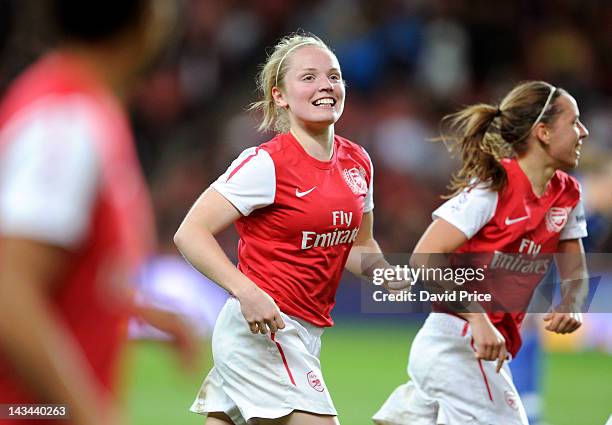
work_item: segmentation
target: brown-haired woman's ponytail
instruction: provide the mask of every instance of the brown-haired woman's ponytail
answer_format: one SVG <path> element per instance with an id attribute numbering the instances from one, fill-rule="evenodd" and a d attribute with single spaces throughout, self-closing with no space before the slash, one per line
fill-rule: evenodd
<path id="1" fill-rule="evenodd" d="M 483 183 L 492 190 L 498 191 L 506 184 L 506 173 L 501 163 L 502 159 L 512 156 L 512 148 L 501 136 L 500 128 L 503 113 L 496 107 L 486 104 L 476 104 L 443 118 L 442 123 L 448 128 L 438 140 L 450 143 L 451 150 L 459 153 L 462 164 L 461 169 L 453 175 L 449 187 L 453 196 L 468 187 Z"/>
<path id="2" fill-rule="evenodd" d="M 491 190 L 500 191 L 508 180 L 502 163 L 502 159 L 512 157 L 516 154 L 520 156 L 527 151 L 531 132 L 538 123 L 549 124 L 561 114 L 561 109 L 554 101 L 561 95 L 568 92 L 543 81 L 527 81 L 517 85 L 504 97 L 499 107 L 483 104 L 473 105 L 443 118 L 442 123 L 447 129 L 438 140 L 451 142 L 451 150 L 459 152 L 462 165 L 459 171 L 453 175 L 449 187 L 453 196 L 465 189 L 482 183 Z"/>

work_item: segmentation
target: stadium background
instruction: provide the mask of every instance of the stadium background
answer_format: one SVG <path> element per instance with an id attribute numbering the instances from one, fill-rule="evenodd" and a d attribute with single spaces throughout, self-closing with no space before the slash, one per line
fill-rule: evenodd
<path id="1" fill-rule="evenodd" d="M 591 236 L 587 248 L 592 252 L 612 252 L 612 237 L 609 230 L 612 201 L 612 3 L 604 0 L 471 1 L 380 0 L 376 1 L 336 0 L 183 0 L 177 32 L 165 54 L 130 97 L 130 107 L 143 166 L 153 192 L 160 240 L 158 252 L 164 258 L 177 255 L 170 239 L 192 202 L 241 150 L 271 138 L 254 130 L 258 118 L 245 112 L 247 105 L 255 99 L 255 75 L 267 49 L 281 36 L 298 29 L 315 32 L 337 52 L 348 87 L 345 111 L 336 132 L 367 147 L 375 165 L 376 237 L 386 252 L 409 252 L 429 222 L 455 164 L 442 145 L 425 141 L 436 134 L 440 117 L 464 104 L 497 99 L 518 81 L 541 78 L 566 89 L 577 97 L 584 122 L 591 131 L 577 175 L 584 184 Z M 370 423 L 368 419 L 395 386 L 405 381 L 405 364 L 410 342 L 422 317 L 360 314 L 358 282 L 348 277 L 341 285 L 335 315 L 337 326 L 324 335 L 322 363 L 343 424 L 357 425 Z M 612 412 L 611 316 L 601 316 L 594 325 L 573 338 L 547 340 L 544 389 L 546 420 L 555 425 L 603 424 Z M 183 375 L 165 349 L 154 342 L 133 343 L 124 372 L 126 405 L 135 424 L 197 424 L 202 420 L 186 410 L 210 364 L 208 355 L 198 374 Z M 15 8 L 14 28 L 3 54 L 0 71 L 2 86 L 51 42 L 37 0 L 27 0 Z M 220 237 L 230 257 L 235 258 L 236 234 L 230 230 Z"/>

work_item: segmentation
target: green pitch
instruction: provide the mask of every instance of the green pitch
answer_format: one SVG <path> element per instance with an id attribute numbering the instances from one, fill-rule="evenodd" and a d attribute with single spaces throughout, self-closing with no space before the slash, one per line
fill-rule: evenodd
<path id="1" fill-rule="evenodd" d="M 406 360 L 411 340 L 416 332 L 415 328 L 390 327 L 380 323 L 367 326 L 341 323 L 332 329 L 326 331 L 323 337 L 322 364 L 325 378 L 336 405 L 341 423 L 345 425 L 371 425 L 369 418 L 383 402 L 391 391 L 406 380 Z M 202 371 L 188 375 L 182 374 L 169 350 L 156 343 L 137 343 L 132 346 L 126 366 L 124 396 L 133 425 L 179 425 L 202 424 L 204 419 L 187 411 L 204 375 L 210 366 L 210 361 L 203 362 Z M 612 357 L 599 353 L 589 352 L 585 353 L 556 353 L 548 355 L 545 385 L 545 409 L 547 422 L 553 425 L 603 425 L 612 412 Z"/>

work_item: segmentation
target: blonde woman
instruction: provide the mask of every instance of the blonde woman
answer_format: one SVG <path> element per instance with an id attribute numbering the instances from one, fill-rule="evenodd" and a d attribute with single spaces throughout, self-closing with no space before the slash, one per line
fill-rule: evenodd
<path id="1" fill-rule="evenodd" d="M 291 35 L 279 41 L 258 77 L 263 99 L 253 106 L 264 113 L 260 130 L 274 129 L 279 132 L 271 141 L 244 151 L 195 203 L 176 234 L 175 242 L 187 260 L 201 272 L 216 282 L 232 295 L 219 316 L 213 336 L 214 367 L 204 382 L 191 410 L 208 416 L 207 425 L 258 423 L 263 424 L 303 424 L 316 425 L 337 424 L 336 412 L 321 372 L 319 358 L 320 338 L 324 328 L 333 324 L 330 314 L 341 275 L 344 267 L 356 274 L 362 274 L 361 252 L 381 253 L 373 237 L 372 164 L 363 148 L 335 134 L 334 125 L 342 115 L 345 97 L 345 86 L 337 58 L 323 41 L 312 35 Z M 237 269 L 226 257 L 213 236 L 234 222 L 240 237 Z M 387 265 L 380 255 L 377 266 Z"/>

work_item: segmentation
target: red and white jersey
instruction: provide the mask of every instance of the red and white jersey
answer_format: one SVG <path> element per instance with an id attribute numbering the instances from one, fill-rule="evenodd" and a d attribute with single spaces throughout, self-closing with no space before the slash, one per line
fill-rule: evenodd
<path id="1" fill-rule="evenodd" d="M 579 183 L 565 172 L 557 170 L 549 182 L 545 191 L 540 197 L 535 195 L 530 182 L 515 159 L 505 159 L 502 163 L 508 178 L 507 184 L 499 193 L 480 186 L 466 190 L 446 202 L 433 212 L 433 218 L 441 218 L 458 228 L 469 240 L 454 252 L 459 253 L 485 253 L 489 273 L 499 273 L 504 278 L 492 283 L 490 289 L 495 291 L 494 296 L 501 300 L 510 300 L 512 305 L 527 306 L 535 288 L 550 264 L 551 258 L 541 255 L 556 253 L 559 241 L 587 237 L 585 216 Z M 524 316 L 524 310 L 512 308 L 505 313 L 492 311 L 488 314 L 492 321 L 505 336 L 509 351 L 515 356 L 521 344 L 519 329 Z M 433 308 L 439 311 L 444 309 L 437 305 Z"/>
<path id="2" fill-rule="evenodd" d="M 81 348 L 101 385 L 112 388 L 115 375 L 119 350 L 124 340 L 130 304 L 128 281 L 141 260 L 153 247 L 154 233 L 150 201 L 134 148 L 131 131 L 123 108 L 99 79 L 74 56 L 52 53 L 38 61 L 13 83 L 0 107 L 0 235 L 31 239 L 64 248 L 73 254 L 65 275 L 56 285 L 51 301 L 53 308 Z M 4 358 L 0 355 L 0 399 L 7 403 L 32 403 L 37 401 L 12 370 Z"/>
<path id="3" fill-rule="evenodd" d="M 333 157 L 328 161 L 319 161 L 308 154 L 291 133 L 281 134 L 260 146 L 245 150 L 212 186 L 238 209 L 243 216 L 235 223 L 240 239 L 238 249 L 239 269 L 272 297 L 284 313 L 300 318 L 317 326 L 333 326 L 330 313 L 335 301 L 336 290 L 350 250 L 359 230 L 363 214 L 373 210 L 372 189 L 372 165 L 369 157 L 363 148 L 339 136 L 334 137 Z"/>

